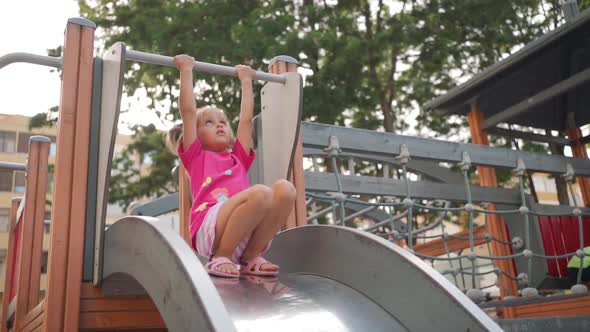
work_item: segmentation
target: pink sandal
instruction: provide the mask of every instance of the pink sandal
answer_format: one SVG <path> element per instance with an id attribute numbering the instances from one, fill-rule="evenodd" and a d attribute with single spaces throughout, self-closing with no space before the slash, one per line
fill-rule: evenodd
<path id="1" fill-rule="evenodd" d="M 246 264 L 242 263 L 241 268 L 241 274 L 245 275 L 268 276 L 274 276 L 278 275 L 278 271 L 265 271 L 261 270 L 262 264 L 271 264 L 267 260 L 260 256 L 259 256 Z"/>
<path id="2" fill-rule="evenodd" d="M 225 257 L 214 257 L 216 258 L 211 258 L 209 262 L 206 265 L 206 269 L 209 274 L 215 276 L 225 277 L 232 278 L 239 278 L 239 272 L 238 273 L 235 274 L 223 272 L 216 270 L 217 267 L 224 264 L 233 264 L 236 268 L 239 271 L 239 265 L 236 264 L 232 262 L 232 261 Z"/>

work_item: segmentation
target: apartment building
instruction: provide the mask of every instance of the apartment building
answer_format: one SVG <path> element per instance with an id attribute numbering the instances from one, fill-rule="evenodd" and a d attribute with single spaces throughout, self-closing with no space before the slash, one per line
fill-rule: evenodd
<path id="1" fill-rule="evenodd" d="M 42 135 L 48 137 L 51 141 L 49 156 L 49 166 L 55 163 L 57 128 L 41 128 L 29 129 L 29 116 L 0 114 L 0 161 L 18 163 L 25 163 L 27 155 L 29 138 L 35 135 Z M 7 231 L 11 201 L 13 197 L 21 197 L 25 190 L 25 171 L 0 170 L 0 293 L 3 293 L 5 270 L 5 264 L 7 253 L 8 236 Z M 43 258 L 41 282 L 40 286 L 42 293 L 45 288 L 45 277 L 47 257 L 47 252 L 49 245 L 49 238 L 51 205 L 47 204 L 46 208 L 43 247 L 44 252 Z M 118 205 L 109 205 L 107 211 L 107 223 L 111 223 L 126 214 Z M 121 152 L 131 141 L 131 137 L 126 135 L 118 135 L 114 151 L 115 155 Z M 53 176 L 50 171 L 49 177 L 47 199 L 49 203 L 52 198 L 53 184 Z"/>

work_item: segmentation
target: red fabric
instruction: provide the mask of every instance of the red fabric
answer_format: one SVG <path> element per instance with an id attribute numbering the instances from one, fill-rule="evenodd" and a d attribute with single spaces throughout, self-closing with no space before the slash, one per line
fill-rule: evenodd
<path id="1" fill-rule="evenodd" d="M 546 216 L 540 216 L 538 219 L 545 252 L 547 256 L 556 256 L 574 252 L 580 248 L 580 244 L 578 218 L 571 216 L 552 217 Z M 560 259 L 547 259 L 548 269 L 549 276 L 557 277 L 567 277 L 567 268 L 568 258 Z M 583 218 L 584 240 L 584 247 L 590 246 L 590 217 Z"/>

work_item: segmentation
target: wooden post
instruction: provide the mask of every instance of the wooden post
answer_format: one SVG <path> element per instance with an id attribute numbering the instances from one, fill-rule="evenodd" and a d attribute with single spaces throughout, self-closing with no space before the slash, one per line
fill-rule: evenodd
<path id="1" fill-rule="evenodd" d="M 193 247 L 191 242 L 189 229 L 190 227 L 190 214 L 192 205 L 191 198 L 191 186 L 187 175 L 184 167 L 181 163 L 178 170 L 179 188 L 179 200 L 180 222 L 180 234 L 187 243 L 191 248 Z"/>
<path id="2" fill-rule="evenodd" d="M 17 267 L 18 280 L 16 298 L 15 316 L 14 325 L 17 331 L 23 328 L 24 318 L 27 314 L 31 306 L 29 300 L 31 281 L 33 247 L 32 245 L 34 237 L 35 211 L 36 205 L 35 196 L 38 180 L 37 176 L 39 163 L 39 145 L 30 145 L 27 158 L 27 171 L 25 195 L 25 201 L 22 222 L 22 229 L 19 246 L 20 259 Z"/>
<path id="3" fill-rule="evenodd" d="M 20 198 L 13 198 L 11 204 L 10 213 L 8 223 L 8 239 L 7 256 L 5 274 L 4 291 L 2 301 L 2 306 L 0 314 L 2 318 L 0 325 L 0 332 L 7 332 L 8 330 L 6 324 L 7 320 L 8 306 L 11 300 L 11 294 L 10 290 L 13 288 L 12 284 L 13 280 L 12 279 L 13 271 L 16 267 L 14 265 L 17 253 L 17 248 L 14 248 L 15 244 L 16 218 L 19 205 L 22 199 Z"/>
<path id="4" fill-rule="evenodd" d="M 579 128 L 571 128 L 567 130 L 568 138 L 574 141 L 575 144 L 572 148 L 573 157 L 588 159 L 587 151 L 585 145 L 581 143 L 582 133 Z M 581 193 L 582 193 L 583 205 L 587 207 L 590 206 L 590 179 L 586 177 L 579 177 L 577 178 Z"/>
<path id="5" fill-rule="evenodd" d="M 42 331 L 77 331 L 78 327 L 81 283 L 86 202 L 90 115 L 93 66 L 93 47 L 95 24 L 82 18 L 69 19 L 65 32 L 62 72 L 62 82 L 59 108 L 57 146 L 55 166 L 55 183 L 53 195 L 51 234 L 51 239 L 48 260 L 47 287 L 44 305 L 44 318 Z"/>
<path id="6" fill-rule="evenodd" d="M 471 132 L 472 140 L 473 144 L 489 145 L 487 132 L 482 127 L 482 123 L 484 118 L 483 114 L 479 110 L 479 106 L 476 101 L 472 101 L 471 106 L 471 111 L 468 116 L 468 120 Z M 488 222 L 489 230 L 496 239 L 503 242 L 510 243 L 510 238 L 504 220 L 500 215 L 490 214 L 488 217 Z M 480 185 L 484 187 L 497 187 L 497 182 L 495 169 L 488 167 L 477 166 L 480 179 Z M 500 293 L 502 297 L 509 295 L 516 296 L 518 291 L 517 283 L 503 274 L 500 277 L 502 283 L 506 286 L 506 290 L 500 286 Z M 491 241 L 492 254 L 495 256 L 506 256 L 511 254 L 511 246 L 495 241 Z M 510 275 L 515 276 L 516 271 L 513 260 L 498 260 L 497 263 L 498 268 Z M 496 210 L 495 204 L 489 204 L 489 210 Z M 510 317 L 509 309 L 505 312 L 506 318 Z"/>
<path id="7" fill-rule="evenodd" d="M 35 173 L 29 172 L 27 175 L 27 183 L 34 178 L 36 178 L 36 186 L 33 193 L 34 199 L 26 203 L 34 205 L 32 250 L 32 257 L 29 287 L 29 291 L 28 312 L 39 304 L 39 299 L 42 258 L 43 250 L 43 236 L 44 230 L 43 225 L 44 221 L 48 178 L 48 159 L 49 155 L 50 141 L 47 137 L 39 136 L 34 136 L 30 138 L 29 147 L 29 156 L 33 153 L 38 154 L 36 167 L 31 165 Z M 29 190 L 27 185 L 27 191 Z"/>
<path id="8" fill-rule="evenodd" d="M 287 229 L 307 224 L 307 209 L 305 199 L 305 182 L 303 170 L 303 160 L 302 135 L 300 130 L 298 137 L 298 140 L 296 144 L 290 181 L 294 184 L 297 191 L 295 205 L 287 221 L 286 226 Z M 277 60 L 269 65 L 269 72 L 275 74 L 281 74 L 287 72 L 297 72 L 298 67 L 296 63 L 289 63 L 279 60 Z"/>

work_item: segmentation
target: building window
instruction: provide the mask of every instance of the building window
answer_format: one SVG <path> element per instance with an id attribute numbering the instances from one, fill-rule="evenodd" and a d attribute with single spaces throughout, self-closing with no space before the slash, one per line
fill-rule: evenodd
<path id="1" fill-rule="evenodd" d="M 10 209 L 6 208 L 0 208 L 0 232 L 6 232 L 8 231 L 9 219 Z"/>
<path id="2" fill-rule="evenodd" d="M 56 140 L 56 136 L 50 135 L 46 135 L 50 140 L 49 156 L 51 157 L 55 157 L 56 155 L 57 149 Z"/>
<path id="3" fill-rule="evenodd" d="M 11 153 L 15 152 L 16 142 L 16 133 L 14 132 L 0 131 L 0 152 L 6 152 Z"/>
<path id="4" fill-rule="evenodd" d="M 51 142 L 53 143 L 50 144 L 49 155 L 51 157 L 55 157 L 57 149 L 56 143 Z"/>
<path id="5" fill-rule="evenodd" d="M 44 217 L 44 233 L 48 234 L 50 233 L 51 219 L 51 211 L 46 211 Z"/>
<path id="6" fill-rule="evenodd" d="M 15 171 L 15 181 L 14 188 L 13 192 L 18 193 L 24 193 L 26 187 L 25 172 L 19 171 Z"/>
<path id="7" fill-rule="evenodd" d="M 41 262 L 41 272 L 42 274 L 46 274 L 47 272 L 48 257 L 48 253 L 47 252 L 43 252 Z"/>
<path id="8" fill-rule="evenodd" d="M 18 137 L 18 141 L 17 152 L 22 153 L 27 153 L 28 151 L 28 146 L 30 137 L 34 136 L 36 134 L 28 133 L 19 133 Z"/>
<path id="9" fill-rule="evenodd" d="M 13 175 L 12 173 L 14 172 L 7 170 L 0 170 L 0 191 L 11 192 L 12 190 Z"/>

